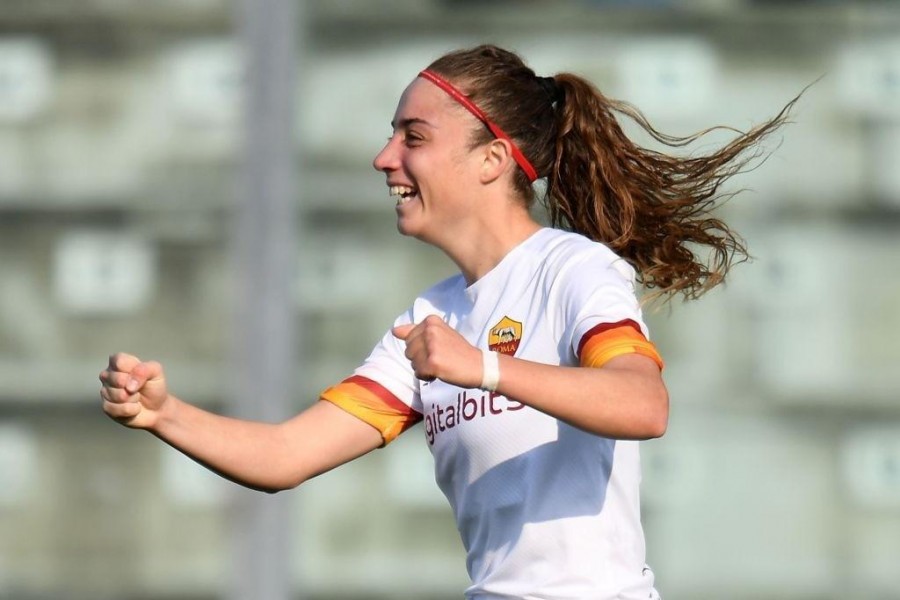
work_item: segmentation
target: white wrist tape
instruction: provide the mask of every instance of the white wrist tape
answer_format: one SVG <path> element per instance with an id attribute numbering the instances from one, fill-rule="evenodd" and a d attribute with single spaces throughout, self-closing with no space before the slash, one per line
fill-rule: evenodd
<path id="1" fill-rule="evenodd" d="M 498 353 L 492 351 L 482 350 L 483 375 L 480 389 L 487 391 L 494 392 L 497 388 L 500 378 L 499 361 L 499 357 Z"/>

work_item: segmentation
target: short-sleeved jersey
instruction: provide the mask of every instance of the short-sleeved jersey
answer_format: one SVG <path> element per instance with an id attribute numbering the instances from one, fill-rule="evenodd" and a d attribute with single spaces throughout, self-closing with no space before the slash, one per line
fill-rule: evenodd
<path id="1" fill-rule="evenodd" d="M 637 442 L 608 439 L 581 431 L 508 397 L 476 389 L 463 389 L 438 380 L 429 383 L 417 380 L 404 353 L 406 344 L 388 332 L 351 378 L 321 395 L 381 430 L 386 443 L 414 423 L 423 420 L 425 440 L 434 455 L 436 481 L 450 502 L 467 554 L 467 566 L 472 582 L 467 599 L 645 599 L 655 597 L 652 572 L 647 568 L 639 505 L 640 466 Z M 576 234 L 543 228 L 511 251 L 495 268 L 469 287 L 460 275 L 444 281 L 422 294 L 394 325 L 419 322 L 429 315 L 437 315 L 475 346 L 550 365 L 599 367 L 621 353 L 639 352 L 663 364 L 649 340 L 634 289 L 634 272 L 628 264 L 604 246 Z M 591 402 L 587 395 L 571 402 Z"/>

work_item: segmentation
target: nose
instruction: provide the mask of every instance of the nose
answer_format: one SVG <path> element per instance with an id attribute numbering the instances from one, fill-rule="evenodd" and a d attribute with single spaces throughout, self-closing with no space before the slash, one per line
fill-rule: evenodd
<path id="1" fill-rule="evenodd" d="M 395 142 L 397 136 L 392 136 L 387 142 L 380 152 L 376 155 L 373 161 L 373 166 L 377 171 L 386 172 L 397 169 L 399 160 Z"/>

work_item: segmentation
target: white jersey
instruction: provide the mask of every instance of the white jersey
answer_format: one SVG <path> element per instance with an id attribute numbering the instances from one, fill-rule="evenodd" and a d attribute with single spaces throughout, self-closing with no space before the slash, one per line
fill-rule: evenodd
<path id="1" fill-rule="evenodd" d="M 637 442 L 613 440 L 589 434 L 502 395 L 450 385 L 439 380 L 429 383 L 417 380 L 404 353 L 406 344 L 388 332 L 354 376 L 322 396 L 380 428 L 387 442 L 416 421 L 423 420 L 425 439 L 434 456 L 436 481 L 451 504 L 467 554 L 467 568 L 473 584 L 465 594 L 471 599 L 654 599 L 652 572 L 646 567 L 639 501 L 640 466 Z M 650 344 L 635 295 L 633 270 L 610 250 L 579 235 L 543 228 L 510 252 L 492 271 L 468 287 L 461 275 L 448 279 L 425 292 L 395 324 L 418 323 L 431 314 L 439 316 L 473 345 L 545 364 L 573 366 L 585 365 L 585 345 L 595 332 L 604 332 L 602 348 L 591 352 L 612 356 L 633 350 L 658 358 Z M 406 415 L 401 425 L 387 425 L 377 416 L 367 417 L 379 398 Z"/>

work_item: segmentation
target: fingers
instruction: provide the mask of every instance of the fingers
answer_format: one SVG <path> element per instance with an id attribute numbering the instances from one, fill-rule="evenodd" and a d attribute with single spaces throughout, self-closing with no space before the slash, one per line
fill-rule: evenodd
<path id="1" fill-rule="evenodd" d="M 136 403 L 140 402 L 138 393 L 146 382 L 156 377 L 161 377 L 162 371 L 160 364 L 154 361 L 143 363 L 136 357 L 126 354 L 117 354 L 110 356 L 109 367 L 100 373 L 99 378 L 102 384 L 101 395 L 105 403 L 116 404 Z"/>
<path id="2" fill-rule="evenodd" d="M 129 372 L 141 362 L 137 357 L 126 353 L 116 353 L 109 357 L 108 369 L 112 371 Z"/>
<path id="3" fill-rule="evenodd" d="M 394 336 L 409 343 L 429 330 L 435 328 L 448 328 L 447 324 L 437 315 L 429 315 L 418 324 L 407 324 L 394 327 L 392 330 Z"/>
<path id="4" fill-rule="evenodd" d="M 103 401 L 102 406 L 103 411 L 110 417 L 118 421 L 126 423 L 140 414 L 143 408 L 139 400 L 139 396 L 135 394 L 129 394 L 124 388 L 112 387 L 105 385 L 100 389 L 100 396 Z"/>
<path id="5" fill-rule="evenodd" d="M 136 392 L 142 388 L 148 381 L 162 377 L 162 368 L 159 362 L 153 361 L 139 363 L 131 370 L 130 377 L 125 385 L 125 389 L 132 393 Z"/>
<path id="6" fill-rule="evenodd" d="M 129 392 L 123 388 L 119 388 L 104 386 L 101 389 L 101 397 L 108 402 L 117 403 L 136 402 L 140 400 L 137 395 Z"/>
<path id="7" fill-rule="evenodd" d="M 156 361 L 141 362 L 138 358 L 127 354 L 115 354 L 110 357 L 109 368 L 101 372 L 99 378 L 105 387 L 126 389 L 129 393 L 134 393 L 141 389 L 148 381 L 162 377 L 162 366 Z"/>
<path id="8" fill-rule="evenodd" d="M 408 324 L 395 327 L 392 330 L 392 334 L 399 339 L 406 341 L 409 335 L 416 326 L 415 324 Z"/>
<path id="9" fill-rule="evenodd" d="M 399 326 L 393 329 L 394 335 L 406 343 L 405 355 L 410 361 L 417 378 L 423 381 L 433 381 L 440 376 L 440 338 L 443 330 L 450 327 L 439 317 L 431 314 L 418 324 L 411 324 Z"/>
<path id="10" fill-rule="evenodd" d="M 100 375 L 100 379 L 103 384 L 100 391 L 100 395 L 103 400 L 103 411 L 113 418 L 125 418 L 140 411 L 139 404 L 139 396 L 126 390 L 126 384 L 132 377 L 127 373 L 104 370 Z M 134 407 L 121 408 L 126 405 L 136 405 Z"/>
<path id="11" fill-rule="evenodd" d="M 104 408 L 106 414 L 115 419 L 121 421 L 128 421 L 136 417 L 142 412 L 142 406 L 138 403 L 130 403 L 126 404 L 109 405 L 109 408 Z"/>
<path id="12" fill-rule="evenodd" d="M 119 388 L 124 389 L 131 376 L 127 373 L 115 371 L 105 370 L 100 373 L 99 379 L 105 387 L 114 388 Z"/>

